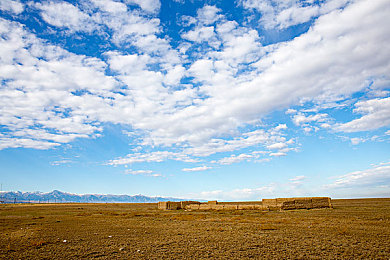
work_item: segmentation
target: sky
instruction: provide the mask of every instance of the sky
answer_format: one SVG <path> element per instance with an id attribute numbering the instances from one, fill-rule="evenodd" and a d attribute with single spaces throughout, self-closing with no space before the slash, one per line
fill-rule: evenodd
<path id="1" fill-rule="evenodd" d="M 334 198 L 390 197 L 390 0 L 243 0 L 228 1 L 172 0 L 126 0 L 34 1 L 0 0 L 0 179 L 3 191 L 35 191 L 48 192 L 55 189 L 72 193 L 122 194 L 233 201 L 296 196 L 330 196 Z"/>

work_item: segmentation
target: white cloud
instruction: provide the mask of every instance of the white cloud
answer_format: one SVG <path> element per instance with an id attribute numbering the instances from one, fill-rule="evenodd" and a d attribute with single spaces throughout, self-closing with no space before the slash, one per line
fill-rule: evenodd
<path id="1" fill-rule="evenodd" d="M 365 141 L 365 139 L 361 138 L 351 138 L 350 140 L 352 145 L 358 145 L 360 143 Z"/>
<path id="2" fill-rule="evenodd" d="M 383 74 L 389 66 L 388 59 L 382 58 L 386 55 L 387 42 L 386 38 L 388 27 L 382 22 L 387 19 L 386 10 L 387 6 L 382 2 L 371 3 L 360 2 L 346 7 L 343 11 L 330 13 L 319 18 L 309 32 L 291 41 L 279 45 L 257 63 L 259 70 L 248 74 L 234 75 L 224 63 L 213 56 L 195 61 L 188 71 L 194 76 L 196 81 L 203 83 L 195 95 L 193 104 L 183 107 L 168 114 L 160 112 L 152 124 L 144 122 L 143 127 L 151 130 L 150 143 L 168 145 L 188 142 L 195 147 L 191 150 L 196 154 L 205 154 L 212 147 L 223 147 L 221 151 L 240 148 L 227 142 L 228 146 L 219 144 L 227 143 L 212 137 L 225 133 L 229 133 L 238 126 L 252 122 L 277 108 L 287 107 L 300 101 L 328 102 L 338 100 L 364 88 L 364 84 L 368 76 Z M 317 120 L 324 121 L 323 113 L 318 116 L 312 115 L 297 122 Z M 352 46 L 362 46 L 362 52 L 351 53 Z M 203 94 L 207 98 L 197 99 L 197 94 Z M 368 15 L 373 19 L 365 19 Z M 369 33 L 371 37 L 365 37 Z"/>
<path id="3" fill-rule="evenodd" d="M 148 12 L 154 13 L 159 11 L 161 4 L 159 0 L 125 0 L 126 3 L 130 4 L 134 4 L 138 5 L 144 10 Z"/>
<path id="4" fill-rule="evenodd" d="M 106 164 L 115 166 L 119 165 L 123 165 L 144 162 L 161 162 L 165 160 L 173 160 L 187 162 L 197 162 L 197 160 L 189 158 L 188 156 L 181 154 L 173 152 L 165 151 L 156 151 L 158 152 L 143 153 L 139 153 L 129 154 L 125 157 L 112 160 L 108 163 Z"/>
<path id="5" fill-rule="evenodd" d="M 178 85 L 185 74 L 185 68 L 181 65 L 176 65 L 167 71 L 167 73 L 164 79 L 164 83 L 168 85 Z"/>
<path id="6" fill-rule="evenodd" d="M 277 149 L 282 149 L 286 147 L 287 147 L 286 143 L 278 142 L 279 143 L 275 143 L 267 146 L 267 148 L 272 150 Z"/>
<path id="7" fill-rule="evenodd" d="M 276 108 L 287 107 L 300 101 L 328 102 L 338 100 L 364 88 L 364 83 L 369 75 L 381 75 L 388 71 L 389 65 L 388 59 L 383 58 L 388 52 L 383 50 L 388 48 L 386 37 L 388 28 L 383 21 L 387 19 L 385 9 L 389 7 L 383 2 L 376 2 L 375 6 L 368 2 L 363 1 L 349 6 L 342 11 L 330 13 L 319 18 L 314 25 L 308 32 L 293 40 L 279 45 L 265 57 L 262 57 L 257 65 L 260 71 L 256 74 L 243 75 L 233 78 L 224 70 L 216 69 L 217 62 L 203 59 L 195 71 L 194 75 L 200 82 L 204 82 L 204 86 L 200 87 L 208 97 L 197 110 L 188 108 L 187 112 L 214 111 L 203 116 L 192 117 L 189 113 L 185 113 L 186 117 L 185 121 L 195 127 L 195 132 L 199 135 L 196 125 L 202 125 L 201 131 L 208 132 L 211 136 L 214 132 L 219 132 L 234 128 L 244 122 L 249 122 L 266 114 Z M 298 122 L 315 120 L 323 122 L 325 114 L 313 115 L 307 119 L 306 116 Z M 351 52 L 352 46 L 361 46 L 361 52 L 355 53 Z M 218 124 L 218 130 L 213 127 L 215 122 L 219 122 L 223 118 L 225 123 Z M 197 122 L 197 118 L 202 118 L 201 124 Z M 365 19 L 368 15 L 371 19 Z M 370 37 L 365 36 L 370 33 Z"/>
<path id="8" fill-rule="evenodd" d="M 218 15 L 219 12 L 221 12 L 221 9 L 220 9 L 215 6 L 206 5 L 202 8 L 198 9 L 197 14 L 197 19 L 202 23 L 207 24 L 205 25 L 211 24 L 218 20 L 222 15 Z"/>
<path id="9" fill-rule="evenodd" d="M 275 131 L 286 130 L 287 129 L 287 125 L 285 124 L 280 124 L 274 128 Z"/>
<path id="10" fill-rule="evenodd" d="M 47 149 L 55 147 L 61 145 L 58 143 L 36 140 L 24 138 L 6 138 L 0 137 L 0 150 L 7 148 L 18 148 L 20 147 L 38 149 Z"/>
<path id="11" fill-rule="evenodd" d="M 96 25 L 90 16 L 81 11 L 78 7 L 66 2 L 44 2 L 42 3 L 35 3 L 35 7 L 41 10 L 41 15 L 44 20 L 48 23 L 54 26 L 62 28 L 66 28 L 74 32 L 78 31 L 82 31 L 91 32 L 96 29 L 97 29 Z"/>
<path id="12" fill-rule="evenodd" d="M 207 156 L 215 153 L 224 152 L 229 152 L 261 144 L 265 144 L 270 146 L 274 144 L 285 140 L 285 138 L 279 134 L 274 135 L 273 130 L 274 129 L 270 129 L 269 132 L 260 129 L 260 130 L 251 131 L 251 132 L 242 133 L 240 137 L 235 138 L 228 140 L 222 139 L 218 139 L 214 138 L 203 144 L 195 147 L 185 149 L 184 152 L 187 154 L 191 154 L 195 156 Z"/>
<path id="13" fill-rule="evenodd" d="M 276 17 L 276 23 L 281 29 L 289 27 L 293 25 L 300 24 L 308 21 L 313 17 L 317 16 L 319 13 L 319 7 L 317 6 L 311 6 L 303 7 L 293 6 L 289 8 L 282 10 Z"/>
<path id="14" fill-rule="evenodd" d="M 151 170 L 137 170 L 127 169 L 126 171 L 125 169 L 125 174 L 134 175 L 140 175 L 152 177 L 162 177 L 162 175 L 157 173 L 155 173 Z"/>
<path id="15" fill-rule="evenodd" d="M 315 122 L 323 122 L 327 120 L 328 115 L 323 113 L 318 113 L 314 115 L 310 115 L 306 116 L 306 115 L 300 112 L 299 113 L 293 116 L 292 119 L 293 123 L 298 126 L 306 123 Z"/>
<path id="16" fill-rule="evenodd" d="M 215 33 L 214 32 L 214 27 L 211 26 L 207 27 L 203 26 L 201 27 L 196 27 L 195 29 L 182 34 L 181 36 L 182 38 L 190 41 L 197 42 L 207 41 L 214 37 Z"/>
<path id="17" fill-rule="evenodd" d="M 3 81 L 2 87 L 0 91 L 0 124 L 10 131 L 5 132 L 6 141 L 2 143 L 2 148 L 11 147 L 25 147 L 47 149 L 62 143 L 67 143 L 79 137 L 83 138 L 97 136 L 102 129 L 96 121 L 103 118 L 99 115 L 104 110 L 109 111 L 108 101 L 99 96 L 111 95 L 109 91 L 115 89 L 117 83 L 110 77 L 104 76 L 105 64 L 97 59 L 74 55 L 58 47 L 47 45 L 32 35 L 24 31 L 21 25 L 1 19 L 0 24 L 1 39 L 0 44 L 0 77 Z M 85 91 L 90 93 L 78 96 L 72 93 L 79 91 Z"/>
<path id="18" fill-rule="evenodd" d="M 340 188 L 363 187 L 368 187 L 379 186 L 389 184 L 390 180 L 390 165 L 384 165 L 378 165 L 366 170 L 352 172 L 338 177 L 332 184 L 326 185 L 325 189 L 326 188 Z"/>
<path id="19" fill-rule="evenodd" d="M 374 165 L 369 169 L 361 171 L 356 171 L 337 177 L 333 183 L 326 185 L 318 186 L 318 184 L 311 183 L 305 175 L 300 175 L 278 183 L 271 183 L 259 187 L 241 188 L 230 190 L 217 189 L 209 191 L 205 191 L 194 194 L 190 194 L 186 197 L 210 200 L 230 200 L 237 201 L 250 200 L 259 201 L 263 198 L 288 197 L 317 196 L 331 196 L 332 198 L 373 197 L 388 197 L 390 194 L 389 190 L 390 172 L 390 162 Z"/>
<path id="20" fill-rule="evenodd" d="M 160 20 L 156 18 L 150 18 L 135 10 L 128 9 L 126 5 L 122 3 L 109 0 L 91 0 L 91 2 L 87 1 L 78 6 L 65 2 L 49 2 L 35 3 L 33 6 L 41 11 L 41 15 L 44 20 L 51 25 L 65 29 L 72 33 L 83 32 L 104 36 L 104 29 L 113 35 L 108 39 L 117 45 L 124 46 L 131 45 L 135 46 L 141 50 L 141 52 L 154 53 L 158 52 L 165 54 L 172 50 L 166 39 L 157 37 L 155 34 L 161 32 L 160 24 Z M 158 10 L 160 5 L 159 1 L 152 0 L 148 1 L 132 1 L 128 0 L 128 4 L 135 4 L 139 5 L 148 12 L 154 12 Z M 91 9 L 91 4 L 99 9 L 98 11 Z"/>
<path id="21" fill-rule="evenodd" d="M 302 175 L 301 175 L 290 179 L 291 184 L 296 186 L 297 188 L 303 184 L 303 182 L 306 178 L 306 176 Z"/>
<path id="22" fill-rule="evenodd" d="M 290 108 L 286 110 L 285 114 L 293 114 L 297 113 L 297 110 L 296 109 L 292 109 Z"/>
<path id="23" fill-rule="evenodd" d="M 230 152 L 257 145 L 276 149 L 277 143 L 289 144 L 283 134 L 277 132 L 286 128 L 281 126 L 270 131 L 260 122 L 271 112 L 311 102 L 319 106 L 350 98 L 353 93 L 367 89 L 369 84 L 382 91 L 390 66 L 390 52 L 389 5 L 387 1 L 361 1 L 348 5 L 345 9 L 331 12 L 318 18 L 307 32 L 289 41 L 262 47 L 257 31 L 240 26 L 236 21 L 229 21 L 214 8 L 202 9 L 192 31 L 183 33 L 183 38 L 194 39 L 183 56 L 170 46 L 170 39 L 158 36 L 162 31 L 160 20 L 139 10 L 126 9 L 118 2 L 95 0 L 98 11 L 92 12 L 82 4 L 77 6 L 62 2 L 45 2 L 33 4 L 40 10 L 43 19 L 55 26 L 75 32 L 102 33 L 97 29 L 108 28 L 111 42 L 131 50 L 136 49 L 138 54 L 131 53 L 107 52 L 103 60 L 73 54 L 38 39 L 24 30 L 20 24 L 8 22 L 2 19 L 0 24 L 1 44 L 0 52 L 2 88 L 0 92 L 0 123 L 9 130 L 4 138 L 20 138 L 17 144 L 9 143 L 10 147 L 23 144 L 32 139 L 43 147 L 49 147 L 73 140 L 78 137 L 95 136 L 102 130 L 102 123 L 126 124 L 139 133 L 142 145 L 169 149 L 174 146 L 179 152 L 152 152 L 150 157 L 137 153 L 111 161 L 113 165 L 137 162 L 159 161 L 168 159 L 191 161 L 190 156 L 206 156 L 219 152 Z M 388 98 L 357 102 L 356 112 L 365 114 L 360 118 L 339 126 L 343 131 L 388 125 L 386 117 Z M 309 123 L 326 124 L 326 114 L 318 112 L 299 112 L 286 110 L 292 112 L 296 124 L 315 131 Z M 130 1 L 151 12 L 158 12 L 159 2 L 148 1 L 140 2 Z M 283 6 L 278 13 L 296 6 L 292 1 L 278 1 L 277 5 Z M 279 146 L 280 151 L 271 152 L 270 156 L 281 156 L 287 153 Z M 175 88 L 182 78 L 188 76 L 186 84 Z M 105 75 L 107 69 L 113 72 L 114 76 Z M 290 22 L 298 19 L 295 12 Z M 255 130 L 241 131 L 247 127 Z M 252 1 L 253 5 L 263 3 Z M 265 10 L 268 2 L 263 2 Z M 106 15 L 110 12 L 116 15 Z"/>
<path id="24" fill-rule="evenodd" d="M 246 160 L 250 160 L 258 156 L 259 155 L 255 156 L 251 154 L 240 154 L 238 155 L 232 155 L 229 157 L 225 157 L 215 162 L 222 165 L 229 165 L 231 164 L 240 162 Z"/>
<path id="25" fill-rule="evenodd" d="M 187 172 L 205 171 L 206 170 L 212 169 L 212 167 L 206 166 L 202 166 L 198 167 L 188 168 L 183 168 L 182 171 Z"/>
<path id="26" fill-rule="evenodd" d="M 359 118 L 343 124 L 336 126 L 336 130 L 347 132 L 355 132 L 373 130 L 390 125 L 390 97 L 386 98 L 380 99 L 373 99 L 364 101 L 360 101 L 355 104 L 354 112 L 356 113 L 363 114 L 363 116 Z"/>
<path id="27" fill-rule="evenodd" d="M 73 161 L 69 159 L 61 159 L 63 160 L 59 160 L 51 162 L 50 165 L 55 166 L 64 165 L 72 163 Z"/>
<path id="28" fill-rule="evenodd" d="M 262 1 L 250 0 L 241 0 L 240 2 L 244 8 L 255 11 L 261 14 L 260 23 L 267 29 L 277 28 L 282 29 L 299 24 L 304 23 L 315 17 L 329 13 L 334 10 L 338 9 L 347 5 L 351 1 L 347 0 L 332 0 L 321 2 L 317 4 L 312 1 L 280 0 L 266 0 Z"/>
<path id="29" fill-rule="evenodd" d="M 0 10 L 7 12 L 9 12 L 17 15 L 18 14 L 22 13 L 24 10 L 24 4 L 22 4 L 19 0 L 13 1 L 15 0 L 1 0 L 0 3 Z"/>
<path id="30" fill-rule="evenodd" d="M 271 153 L 268 155 L 275 157 L 277 157 L 286 156 L 287 154 L 283 152 L 274 152 L 276 153 Z"/>
<path id="31" fill-rule="evenodd" d="M 241 63 L 250 63 L 255 61 L 259 59 L 264 53 L 262 46 L 259 42 L 260 38 L 257 31 L 253 30 L 243 30 L 237 29 L 231 31 L 227 33 L 219 30 L 219 35 L 222 39 L 223 45 L 223 51 L 216 53 L 216 57 L 226 62 L 232 66 L 237 66 Z"/>
<path id="32" fill-rule="evenodd" d="M 305 180 L 303 179 L 307 178 L 303 175 L 299 175 L 301 176 L 297 176 L 289 180 L 293 182 Z"/>
<path id="33" fill-rule="evenodd" d="M 124 4 L 123 3 L 110 0 L 91 0 L 91 2 L 104 11 L 107 12 L 114 14 L 122 13 L 127 11 L 127 6 Z"/>

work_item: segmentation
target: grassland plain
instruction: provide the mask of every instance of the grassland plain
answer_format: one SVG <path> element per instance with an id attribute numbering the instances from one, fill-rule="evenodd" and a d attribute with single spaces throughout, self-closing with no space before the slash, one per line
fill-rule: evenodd
<path id="1" fill-rule="evenodd" d="M 203 259 L 207 258 L 240 259 L 250 258 L 285 259 L 390 259 L 390 199 L 357 199 L 355 200 L 331 200 L 335 209 L 319 209 L 266 212 L 246 210 L 226 211 L 159 211 L 156 204 L 0 204 L 0 259 L 7 259 Z"/>

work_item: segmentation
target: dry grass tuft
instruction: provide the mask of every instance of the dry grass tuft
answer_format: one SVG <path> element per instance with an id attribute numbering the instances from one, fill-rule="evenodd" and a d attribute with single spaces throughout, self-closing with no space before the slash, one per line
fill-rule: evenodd
<path id="1" fill-rule="evenodd" d="M 262 230 L 277 230 L 277 227 L 274 225 L 267 224 L 263 224 L 262 226 L 261 224 L 259 229 Z"/>
<path id="2" fill-rule="evenodd" d="M 171 220 L 187 221 L 198 220 L 203 220 L 207 218 L 207 215 L 205 214 L 178 214 L 171 217 Z"/>
<path id="3" fill-rule="evenodd" d="M 30 246 L 37 248 L 39 248 L 47 244 L 47 242 L 41 239 L 39 240 L 34 240 L 30 241 Z"/>
<path id="4" fill-rule="evenodd" d="M 348 233 L 348 229 L 345 225 L 344 227 L 339 228 L 337 232 L 337 234 L 342 235 L 347 235 Z"/>

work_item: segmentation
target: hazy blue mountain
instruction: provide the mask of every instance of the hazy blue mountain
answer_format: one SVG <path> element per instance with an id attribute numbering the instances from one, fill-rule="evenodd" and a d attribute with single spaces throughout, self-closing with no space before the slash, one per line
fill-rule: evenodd
<path id="1" fill-rule="evenodd" d="M 75 194 L 63 192 L 56 190 L 52 190 L 54 191 L 46 193 L 40 192 L 2 192 L 0 196 L 0 200 L 7 203 L 18 202 L 39 202 L 44 203 L 51 202 L 49 203 L 58 202 L 68 202 L 91 203 L 150 203 L 162 201 L 179 201 L 182 199 L 172 198 L 154 197 L 150 197 L 142 195 L 137 195 L 129 196 L 131 195 L 89 194 Z"/>

